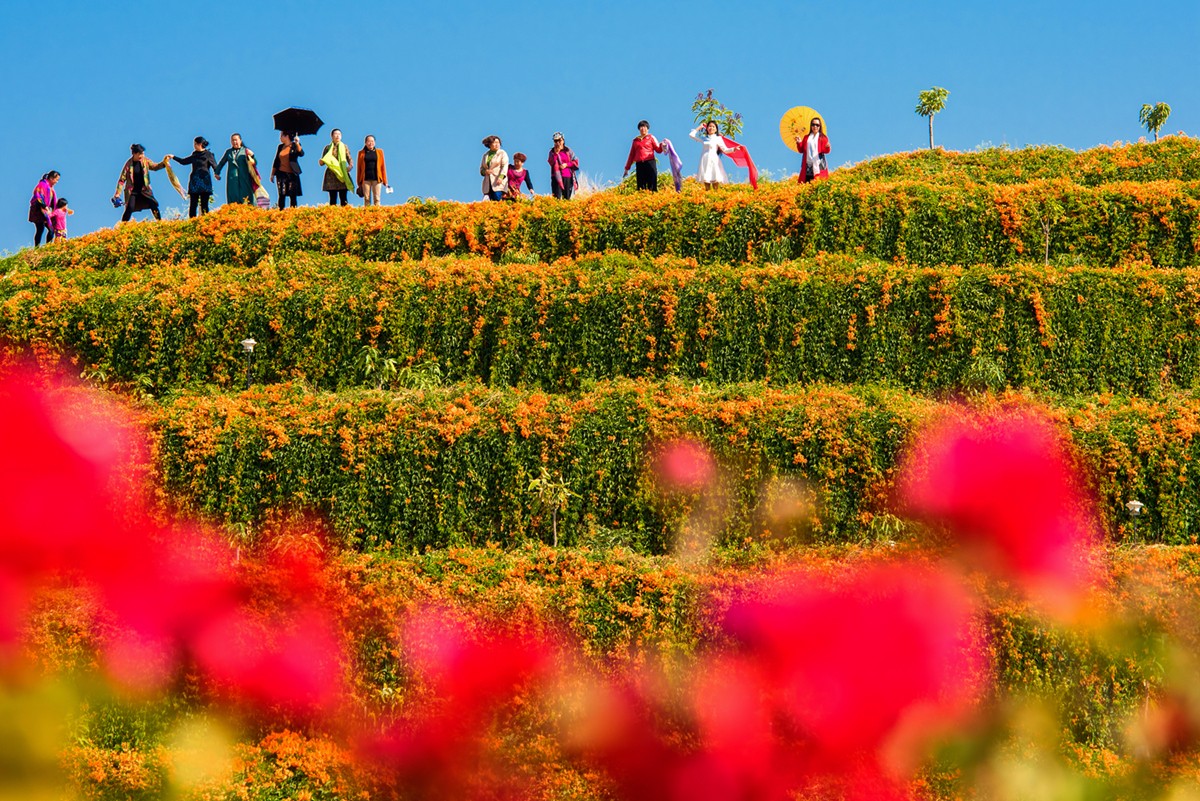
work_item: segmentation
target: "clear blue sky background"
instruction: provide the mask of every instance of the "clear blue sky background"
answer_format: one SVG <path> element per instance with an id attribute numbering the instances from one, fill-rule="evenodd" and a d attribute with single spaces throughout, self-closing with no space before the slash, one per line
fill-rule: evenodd
<path id="1" fill-rule="evenodd" d="M 476 201 L 482 136 L 497 132 L 509 152 L 528 152 L 538 192 L 549 189 L 544 157 L 553 131 L 561 130 L 593 180 L 619 180 L 636 120 L 649 117 L 656 134 L 674 139 L 692 171 L 700 151 L 687 137 L 694 94 L 711 86 L 724 103 L 745 115 L 744 142 L 760 166 L 778 176 L 798 170 L 798 157 L 779 140 L 778 119 L 789 106 L 812 105 L 827 116 L 833 149 L 831 167 L 927 145 L 926 122 L 912 112 L 919 91 L 937 85 L 951 90 L 946 110 L 934 120 L 937 142 L 957 151 L 993 145 L 1059 144 L 1078 149 L 1139 138 L 1138 111 L 1143 103 L 1167 101 L 1174 110 L 1164 132 L 1200 133 L 1200 1 L 1165 0 L 1153 3 L 955 0 L 735 1 L 546 3 L 515 0 L 475 3 L 452 0 L 418 3 L 109 1 L 69 0 L 40 4 L 2 0 L 0 123 L 0 252 L 31 245 L 33 226 L 26 221 L 29 197 L 39 176 L 53 168 L 64 175 L 58 189 L 74 209 L 72 236 L 114 224 L 119 215 L 108 202 L 131 142 L 143 143 L 152 157 L 189 152 L 194 135 L 206 135 L 219 157 L 232 131 L 240 131 L 251 148 L 269 157 L 278 143 L 270 115 L 289 105 L 313 107 L 329 125 L 307 143 L 304 204 L 322 203 L 316 156 L 331 127 L 341 127 L 354 147 L 370 132 L 387 154 L 394 204 L 410 196 Z M 186 208 L 160 172 L 153 183 L 164 207 Z"/>

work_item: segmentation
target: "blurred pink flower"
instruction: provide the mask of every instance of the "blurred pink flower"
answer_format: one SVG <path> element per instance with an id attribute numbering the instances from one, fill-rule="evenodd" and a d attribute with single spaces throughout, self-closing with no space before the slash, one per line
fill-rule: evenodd
<path id="1" fill-rule="evenodd" d="M 1056 603 L 1079 593 L 1095 578 L 1091 553 L 1096 540 L 1090 505 L 1059 436 L 1047 422 L 1030 415 L 1012 417 L 948 422 L 929 431 L 906 464 L 899 484 L 904 505 L 915 515 L 948 526 L 967 557 L 1000 576 L 1017 579 L 1027 591 L 1040 600 Z"/>
<path id="2" fill-rule="evenodd" d="M 0 589 L 5 608 L 0 617 L 0 649 L 15 638 L 31 593 L 51 576 L 67 571 L 89 579 L 105 576 L 132 550 L 129 543 L 137 537 L 138 499 L 114 493 L 123 468 L 129 468 L 131 437 L 127 419 L 97 394 L 82 391 L 38 388 L 43 379 L 32 371 L 19 368 L 0 380 Z"/>
<path id="3" fill-rule="evenodd" d="M 816 766 L 846 770 L 864 760 L 872 762 L 889 739 L 903 728 L 907 731 L 914 715 L 924 719 L 931 708 L 946 720 L 971 708 L 987 669 L 984 650 L 973 625 L 974 601 L 954 576 L 921 566 L 898 563 L 860 569 L 840 579 L 801 575 L 788 578 L 762 598 L 734 605 L 726 615 L 725 628 L 740 646 L 739 653 L 791 727 L 792 736 L 809 748 Z"/>
<path id="4" fill-rule="evenodd" d="M 574 747 L 612 776 L 622 798 L 640 801 L 698 801 L 737 798 L 772 800 L 793 798 L 798 791 L 824 788 L 844 798 L 904 798 L 910 771 L 921 762 L 930 739 L 972 711 L 988 664 L 974 625 L 975 605 L 954 577 L 925 567 L 897 564 L 855 571 L 840 579 L 796 574 L 762 587 L 727 611 L 722 624 L 730 639 L 727 649 L 700 656 L 681 697 L 671 690 L 669 682 L 633 681 L 604 690 L 575 734 Z"/>
<path id="5" fill-rule="evenodd" d="M 716 473 L 716 461 L 708 448 L 702 443 L 689 439 L 679 439 L 664 444 L 658 452 L 654 461 L 654 470 L 662 487 L 670 491 L 693 491 L 705 487 L 714 480 Z"/>
<path id="6" fill-rule="evenodd" d="M 314 716 L 332 712 L 343 698 L 345 654 L 336 600 L 329 591 L 327 570 L 320 557 L 307 551 L 272 554 L 256 563 L 239 565 L 240 599 L 233 599 L 219 578 L 198 571 L 184 570 L 184 577 L 207 593 L 207 603 L 198 609 L 179 603 L 180 619 L 193 627 L 180 629 L 194 662 L 219 695 L 262 712 L 284 711 L 292 715 Z"/>
<path id="7" fill-rule="evenodd" d="M 361 751 L 405 797 L 437 799 L 479 797 L 479 777 L 489 776 L 486 789 L 488 798 L 523 797 L 519 787 L 504 784 L 516 778 L 501 772 L 489 773 L 486 745 L 496 714 L 537 679 L 545 679 L 554 663 L 554 648 L 540 637 L 501 631 L 467 631 L 463 624 L 446 615 L 427 610 L 416 614 L 404 629 L 406 652 L 420 678 L 427 683 L 429 694 L 426 701 L 396 721 L 380 736 L 364 736 Z"/>

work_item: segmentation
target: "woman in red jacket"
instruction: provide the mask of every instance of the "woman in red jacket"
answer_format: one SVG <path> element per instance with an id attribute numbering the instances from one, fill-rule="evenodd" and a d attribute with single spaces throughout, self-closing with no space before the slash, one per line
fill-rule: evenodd
<path id="1" fill-rule="evenodd" d="M 828 178 L 827 162 L 825 157 L 830 151 L 829 141 L 823 129 L 823 122 L 818 116 L 811 119 L 810 132 L 802 138 L 796 137 L 797 148 L 802 157 L 802 163 L 801 170 L 798 176 L 798 182 L 803 183 L 812 181 L 819 178 Z"/>

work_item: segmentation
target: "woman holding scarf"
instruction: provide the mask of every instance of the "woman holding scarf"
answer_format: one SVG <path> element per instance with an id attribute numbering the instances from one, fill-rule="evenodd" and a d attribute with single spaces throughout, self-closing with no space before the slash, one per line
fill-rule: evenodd
<path id="1" fill-rule="evenodd" d="M 44 175 L 35 187 L 30 203 L 28 220 L 36 226 L 34 247 L 40 246 L 43 236 L 49 230 L 47 242 L 53 241 L 54 232 L 50 225 L 50 217 L 57 205 L 57 197 L 54 187 L 59 182 L 60 174 L 52 170 Z"/>
<path id="2" fill-rule="evenodd" d="M 329 205 L 347 206 L 347 193 L 355 188 L 350 173 L 353 168 L 349 161 L 349 149 L 342 141 L 342 133 L 340 129 L 334 129 L 331 133 L 331 143 L 324 148 L 320 162 L 327 167 L 323 179 L 323 190 L 329 193 Z"/>
<path id="3" fill-rule="evenodd" d="M 230 145 L 214 169 L 216 179 L 221 180 L 221 171 L 225 165 L 229 165 L 226 186 L 227 203 L 248 203 L 253 205 L 256 182 L 254 174 L 254 156 L 252 151 L 244 146 L 241 135 L 235 132 L 230 138 Z"/>
<path id="4" fill-rule="evenodd" d="M 128 222 L 135 212 L 150 210 L 155 220 L 161 220 L 159 205 L 150 186 L 149 172 L 164 169 L 169 159 L 165 158 L 159 163 L 152 162 L 145 157 L 144 147 L 138 143 L 130 146 L 131 156 L 122 169 L 113 197 L 114 206 L 120 205 L 117 201 L 123 190 L 125 210 L 121 218 L 121 222 Z"/>
<path id="5" fill-rule="evenodd" d="M 797 179 L 799 183 L 810 182 L 820 178 L 828 178 L 828 170 L 825 155 L 830 152 L 830 145 L 827 136 L 823 130 L 823 122 L 820 117 L 812 117 L 810 124 L 810 132 L 802 138 L 796 137 L 797 148 L 802 157 L 802 165 Z"/>
<path id="6" fill-rule="evenodd" d="M 550 150 L 548 160 L 551 172 L 553 197 L 561 199 L 571 199 L 575 188 L 575 180 L 579 165 L 578 161 L 573 153 L 565 144 L 562 132 L 554 132 L 553 137 L 553 146 Z"/>
<path id="7" fill-rule="evenodd" d="M 208 213 L 210 200 L 213 193 L 212 175 L 211 171 L 216 165 L 216 159 L 208 148 L 209 143 L 203 136 L 196 136 L 194 140 L 194 152 L 186 157 L 171 156 L 176 163 L 192 166 L 187 191 L 189 199 L 189 218 L 196 218 L 198 207 L 201 215 Z"/>

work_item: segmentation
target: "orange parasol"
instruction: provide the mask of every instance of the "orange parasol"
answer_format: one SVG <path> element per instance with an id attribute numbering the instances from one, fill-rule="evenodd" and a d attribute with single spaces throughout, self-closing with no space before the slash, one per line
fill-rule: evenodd
<path id="1" fill-rule="evenodd" d="M 824 116 L 811 107 L 803 106 L 796 106 L 785 112 L 780 121 L 780 134 L 786 146 L 794 151 L 799 152 L 796 143 L 797 138 L 803 138 L 809 131 L 811 120 L 815 117 L 821 119 L 823 132 L 828 135 L 828 130 Z"/>

